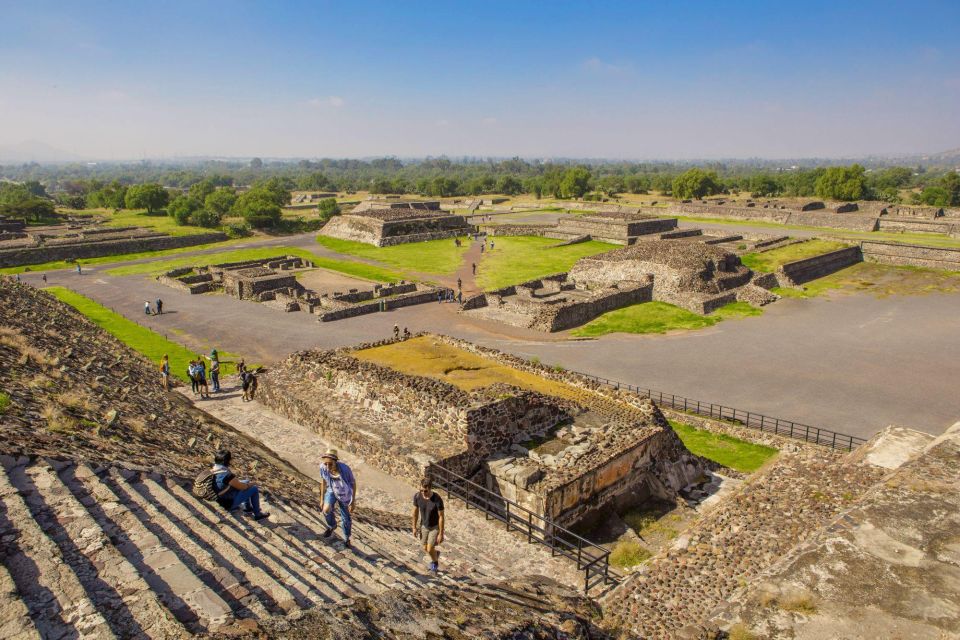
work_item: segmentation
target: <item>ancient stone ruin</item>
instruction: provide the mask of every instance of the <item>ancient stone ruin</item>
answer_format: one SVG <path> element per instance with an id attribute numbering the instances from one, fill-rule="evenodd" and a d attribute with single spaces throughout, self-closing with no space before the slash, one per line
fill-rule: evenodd
<path id="1" fill-rule="evenodd" d="M 302 311 L 317 315 L 320 322 L 336 320 L 418 304 L 437 301 L 438 295 L 445 297 L 451 291 L 446 288 L 405 282 L 382 284 L 371 283 L 363 290 L 352 288 L 346 292 L 336 291 L 317 292 L 302 285 L 291 270 L 313 269 L 313 262 L 295 256 L 278 256 L 258 260 L 174 269 L 156 278 L 162 283 L 195 294 L 219 291 L 243 300 L 253 300 L 287 312 Z"/>
<path id="2" fill-rule="evenodd" d="M 676 305 L 698 314 L 708 314 L 727 304 L 742 300 L 760 307 L 779 298 L 767 288 L 780 284 L 776 279 L 756 275 L 741 263 L 738 255 L 701 241 L 648 240 L 620 249 L 580 259 L 568 273 L 563 273 L 478 294 L 465 300 L 461 312 L 521 327 L 550 332 L 568 329 L 585 323 L 602 314 L 628 305 L 656 300 Z"/>
<path id="3" fill-rule="evenodd" d="M 192 235 L 172 236 L 149 229 L 138 227 L 110 227 L 98 225 L 94 219 L 68 219 L 62 224 L 37 227 L 24 227 L 22 221 L 0 220 L 0 267 L 39 264 L 52 261 L 85 259 L 118 254 L 160 250 L 192 246 L 225 240 L 227 236 L 219 231 Z"/>
<path id="4" fill-rule="evenodd" d="M 394 208 L 366 209 L 333 217 L 321 230 L 321 234 L 330 237 L 366 243 L 379 247 L 441 239 L 450 239 L 476 232 L 476 228 L 468 224 L 463 216 L 449 214 L 438 209 L 401 206 Z"/>
<path id="5" fill-rule="evenodd" d="M 641 503 L 653 497 L 671 499 L 703 473 L 702 462 L 687 451 L 651 400 L 633 394 L 606 389 L 579 375 L 555 372 L 512 356 L 443 336 L 421 335 L 409 340 L 391 341 L 334 351 L 307 351 L 294 354 L 260 378 L 261 401 L 288 418 L 348 447 L 385 472 L 414 481 L 438 466 L 473 479 L 509 499 L 564 526 L 584 522 L 609 507 Z M 408 364 L 428 360 L 440 368 L 422 375 L 409 372 Z"/>

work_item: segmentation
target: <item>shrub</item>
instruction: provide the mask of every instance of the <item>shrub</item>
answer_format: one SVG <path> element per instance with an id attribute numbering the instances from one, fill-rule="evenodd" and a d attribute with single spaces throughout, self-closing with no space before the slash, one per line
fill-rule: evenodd
<path id="1" fill-rule="evenodd" d="M 244 221 L 232 222 L 226 225 L 224 229 L 225 233 L 231 238 L 239 238 L 249 236 L 251 233 L 251 226 Z"/>
<path id="2" fill-rule="evenodd" d="M 10 396 L 4 392 L 0 392 L 0 414 L 5 413 L 10 406 L 12 402 Z"/>
<path id="3" fill-rule="evenodd" d="M 192 223 L 197 226 L 211 228 L 219 226 L 221 219 L 220 214 L 214 211 L 203 209 L 195 211 L 191 217 Z"/>

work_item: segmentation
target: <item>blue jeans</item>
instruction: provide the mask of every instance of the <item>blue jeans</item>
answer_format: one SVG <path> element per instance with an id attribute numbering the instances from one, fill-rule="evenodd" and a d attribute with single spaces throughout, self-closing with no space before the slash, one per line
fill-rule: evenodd
<path id="1" fill-rule="evenodd" d="M 252 511 L 255 516 L 261 513 L 259 501 L 259 490 L 257 486 L 253 486 L 243 490 L 239 490 L 235 496 L 230 510 L 232 510 L 245 506 Z"/>
<path id="2" fill-rule="evenodd" d="M 219 374 L 215 371 L 211 371 L 210 375 L 214 393 L 220 391 L 219 378 Z"/>
<path id="3" fill-rule="evenodd" d="M 334 507 L 337 506 L 340 516 L 341 524 L 345 541 L 350 539 L 352 521 L 348 506 L 338 500 L 335 496 L 332 491 L 328 491 L 325 496 L 324 500 L 324 504 L 328 512 L 324 514 L 327 525 L 330 529 L 336 529 L 336 522 L 334 512 Z"/>

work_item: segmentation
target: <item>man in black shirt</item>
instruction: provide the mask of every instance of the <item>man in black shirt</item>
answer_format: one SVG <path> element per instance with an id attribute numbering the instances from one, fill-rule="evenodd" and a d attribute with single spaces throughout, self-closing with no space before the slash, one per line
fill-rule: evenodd
<path id="1" fill-rule="evenodd" d="M 441 497 L 432 490 L 432 481 L 428 478 L 423 478 L 420 489 L 415 495 L 413 499 L 412 530 L 415 537 L 419 538 L 430 558 L 429 570 L 435 574 L 438 570 L 439 551 L 435 547 L 442 543 L 444 538 L 444 505 Z"/>

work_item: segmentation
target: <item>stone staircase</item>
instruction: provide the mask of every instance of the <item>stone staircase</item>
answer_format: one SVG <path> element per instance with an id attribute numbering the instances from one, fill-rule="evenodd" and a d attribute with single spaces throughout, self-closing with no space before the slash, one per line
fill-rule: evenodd
<path id="1" fill-rule="evenodd" d="M 424 575 L 421 551 L 405 527 L 390 527 L 355 518 L 352 549 L 345 549 L 336 536 L 323 540 L 324 523 L 313 508 L 267 496 L 263 501 L 272 518 L 259 522 L 191 497 L 184 481 L 142 471 L 49 459 L 2 456 L 0 462 L 0 638 L 176 638 L 214 631 L 229 633 L 255 630 L 262 618 L 385 591 L 501 578 L 473 565 L 468 575 Z"/>

